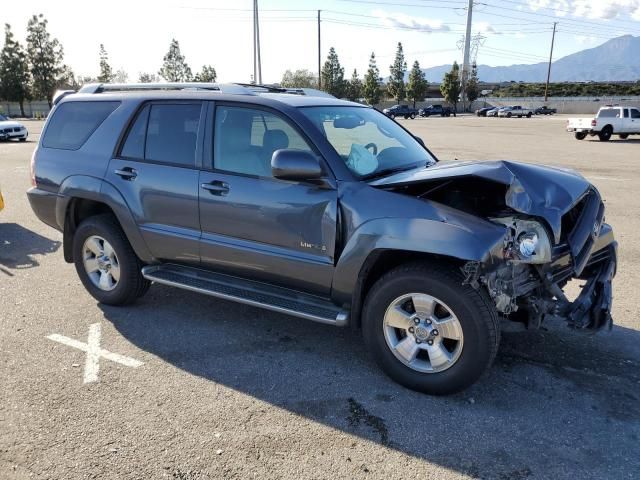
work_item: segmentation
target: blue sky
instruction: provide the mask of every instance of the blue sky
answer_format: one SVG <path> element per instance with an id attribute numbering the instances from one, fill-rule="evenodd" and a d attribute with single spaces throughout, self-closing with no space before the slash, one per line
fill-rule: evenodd
<path id="1" fill-rule="evenodd" d="M 10 23 L 17 37 L 23 41 L 28 18 L 35 13 L 43 13 L 49 20 L 51 33 L 61 41 L 65 50 L 65 60 L 77 74 L 96 75 L 98 71 L 98 51 L 100 43 L 104 43 L 114 68 L 127 71 L 131 80 L 135 80 L 140 72 L 157 72 L 172 37 L 180 41 L 182 51 L 195 73 L 204 63 L 216 66 L 220 81 L 248 81 L 252 70 L 252 0 L 114 0 L 100 8 L 86 8 L 71 0 L 26 0 L 14 3 L 0 15 L 0 23 Z M 467 0 L 260 0 L 263 82 L 277 82 L 285 70 L 303 68 L 317 71 L 317 47 L 316 10 L 321 9 L 323 62 L 330 46 L 335 47 L 348 77 L 356 67 L 361 76 L 366 70 L 370 53 L 376 52 L 381 75 L 386 76 L 398 42 L 402 42 L 409 65 L 416 59 L 425 67 L 460 61 L 463 53 L 458 47 L 465 28 Z M 472 34 L 484 37 L 476 55 L 478 63 L 493 65 L 542 62 L 548 58 L 553 22 L 559 22 L 554 59 L 602 43 L 611 38 L 626 34 L 640 35 L 640 0 L 475 0 Z"/>

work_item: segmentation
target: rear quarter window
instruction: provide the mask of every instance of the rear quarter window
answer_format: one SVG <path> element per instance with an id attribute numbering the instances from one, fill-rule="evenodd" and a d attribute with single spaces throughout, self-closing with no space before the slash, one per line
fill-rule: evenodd
<path id="1" fill-rule="evenodd" d="M 77 102 L 65 102 L 57 107 L 46 129 L 42 142 L 42 147 L 49 148 L 71 150 L 77 150 L 84 144 L 101 124 L 120 104 L 120 102 L 111 102 L 99 101 Z"/>

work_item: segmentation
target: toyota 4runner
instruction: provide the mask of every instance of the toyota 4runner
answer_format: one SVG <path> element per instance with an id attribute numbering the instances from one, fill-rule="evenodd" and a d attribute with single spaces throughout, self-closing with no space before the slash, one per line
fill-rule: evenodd
<path id="1" fill-rule="evenodd" d="M 337 326 L 361 327 L 369 350 L 386 374 L 407 387 L 436 395 L 454 392 L 473 384 L 490 365 L 498 349 L 501 321 L 519 322 L 531 329 L 558 318 L 576 329 L 592 331 L 611 327 L 611 284 L 616 268 L 616 246 L 611 227 L 604 222 L 604 205 L 597 190 L 579 174 L 563 169 L 505 161 L 441 164 L 421 140 L 375 109 L 309 92 L 291 92 L 269 87 L 207 84 L 90 85 L 58 96 L 32 160 L 32 187 L 27 194 L 34 212 L 45 223 L 63 232 L 64 260 L 74 263 L 83 285 L 100 303 L 125 306 L 145 294 L 153 281 Z M 568 280 L 583 279 L 582 291 L 573 301 L 562 292 Z"/>

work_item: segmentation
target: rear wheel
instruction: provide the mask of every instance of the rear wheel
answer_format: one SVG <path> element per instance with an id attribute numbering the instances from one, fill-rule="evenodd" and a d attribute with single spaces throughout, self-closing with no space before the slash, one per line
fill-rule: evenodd
<path id="1" fill-rule="evenodd" d="M 527 114 L 527 118 L 531 118 L 532 117 L 532 113 L 530 112 Z"/>
<path id="2" fill-rule="evenodd" d="M 574 136 L 577 140 L 582 140 L 586 138 L 587 134 L 587 132 L 576 132 L 575 131 Z"/>
<path id="3" fill-rule="evenodd" d="M 412 120 L 416 118 L 416 114 L 415 113 L 412 113 L 411 112 L 410 117 Z"/>
<path id="4" fill-rule="evenodd" d="M 600 141 L 609 141 L 613 133 L 613 129 L 610 125 L 606 125 L 601 131 L 598 135 Z"/>
<path id="5" fill-rule="evenodd" d="M 627 134 L 621 134 L 620 133 L 619 138 L 625 140 L 623 139 L 627 139 L 629 135 Z"/>
<path id="6" fill-rule="evenodd" d="M 496 354 L 499 342 L 499 326 L 496 311 L 487 295 L 464 284 L 461 275 L 453 268 L 432 269 L 423 264 L 411 264 L 394 269 L 378 280 L 367 296 L 363 312 L 363 331 L 366 344 L 381 368 L 395 381 L 409 388 L 431 394 L 447 394 L 459 391 L 473 384 L 490 366 Z"/>
<path id="7" fill-rule="evenodd" d="M 87 219 L 82 222 L 75 233 L 73 241 L 73 254 L 76 270 L 83 284 L 87 290 L 95 299 L 104 304 L 113 305 L 124 305 L 132 303 L 147 292 L 150 282 L 142 277 L 141 271 L 142 265 L 116 220 L 110 215 L 98 215 Z"/>

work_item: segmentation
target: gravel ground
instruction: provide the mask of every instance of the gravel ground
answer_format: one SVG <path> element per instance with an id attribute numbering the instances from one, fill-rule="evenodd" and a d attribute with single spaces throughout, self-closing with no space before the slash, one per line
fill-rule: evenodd
<path id="1" fill-rule="evenodd" d="M 0 143 L 0 181 L 7 205 L 0 218 L 0 478 L 109 479 L 307 478 L 560 479 L 638 478 L 640 466 L 640 329 L 638 298 L 640 209 L 636 186 L 639 179 L 640 140 L 577 141 L 563 130 L 565 118 L 560 116 L 528 119 L 433 118 L 402 121 L 442 159 L 513 159 L 576 168 L 596 184 L 607 201 L 607 221 L 613 225 L 620 244 L 620 263 L 615 284 L 614 330 L 610 333 L 586 337 L 557 326 L 545 331 L 503 333 L 500 352 L 493 368 L 483 380 L 464 393 L 438 399 L 406 390 L 383 376 L 366 353 L 359 334 L 160 286 L 153 286 L 147 296 L 130 308 L 99 306 L 83 289 L 73 267 L 63 262 L 60 234 L 37 221 L 24 194 L 29 185 L 29 160 L 43 124 L 27 122 L 32 135 L 27 143 Z M 55 333 L 86 343 L 93 324 L 101 326 L 101 348 L 144 362 L 136 369 L 101 357 L 97 382 L 83 384 L 86 353 L 46 338 Z"/>

